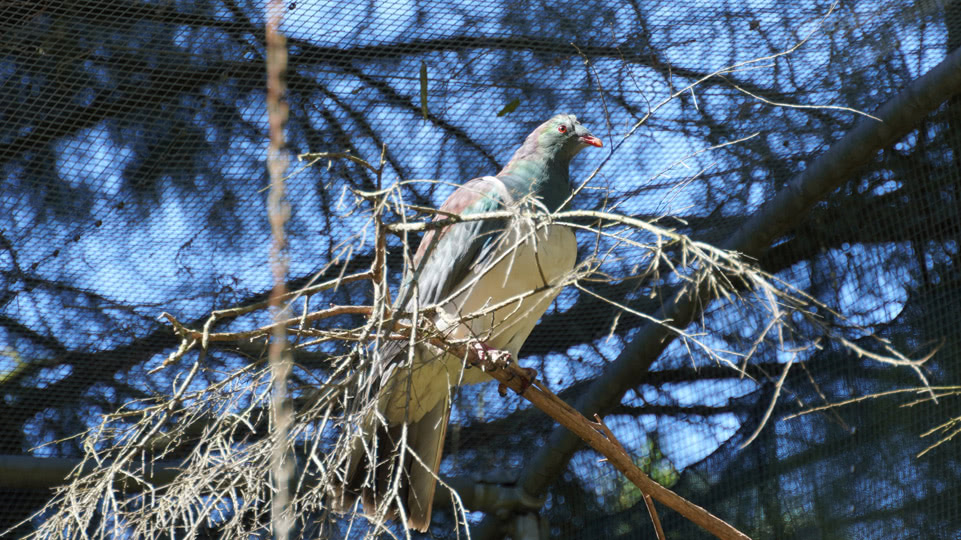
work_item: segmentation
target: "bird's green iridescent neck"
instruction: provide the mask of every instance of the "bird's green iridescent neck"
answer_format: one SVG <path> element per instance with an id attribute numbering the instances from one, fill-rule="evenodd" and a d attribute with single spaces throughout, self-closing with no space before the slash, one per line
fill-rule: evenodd
<path id="1" fill-rule="evenodd" d="M 571 193 L 568 166 L 569 160 L 558 159 L 550 160 L 522 159 L 514 161 L 498 175 L 516 200 L 523 198 L 531 194 L 540 198 L 544 205 L 551 211 L 557 211 Z"/>

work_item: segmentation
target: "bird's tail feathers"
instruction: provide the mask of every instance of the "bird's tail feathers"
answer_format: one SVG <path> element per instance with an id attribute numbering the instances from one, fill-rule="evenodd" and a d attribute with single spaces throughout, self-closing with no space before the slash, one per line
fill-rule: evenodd
<path id="1" fill-rule="evenodd" d="M 352 512 L 358 497 L 363 501 L 364 515 L 377 521 L 398 518 L 402 506 L 408 527 L 424 532 L 429 527 L 435 490 L 450 411 L 450 399 L 444 399 L 416 422 L 390 424 L 371 412 L 365 417 L 360 434 L 352 442 L 342 483 L 332 486 L 331 493 L 333 510 L 340 513 Z"/>

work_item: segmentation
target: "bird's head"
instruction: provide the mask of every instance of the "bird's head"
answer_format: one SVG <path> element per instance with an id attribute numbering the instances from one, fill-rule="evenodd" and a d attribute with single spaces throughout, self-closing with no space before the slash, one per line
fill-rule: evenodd
<path id="1" fill-rule="evenodd" d="M 569 114 L 558 114 L 540 126 L 534 133 L 538 135 L 537 145 L 549 152 L 553 151 L 564 157 L 571 158 L 581 150 L 589 146 L 602 147 L 602 141 L 594 135 L 577 120 L 576 116 Z"/>
<path id="2" fill-rule="evenodd" d="M 603 147 L 601 140 L 594 136 L 572 114 L 558 114 L 536 128 L 516 152 L 500 174 L 511 174 L 523 169 L 530 169 L 533 165 L 535 170 L 539 170 L 537 166 L 550 168 L 557 167 L 563 169 L 565 176 L 570 160 L 581 150 L 589 146 Z"/>

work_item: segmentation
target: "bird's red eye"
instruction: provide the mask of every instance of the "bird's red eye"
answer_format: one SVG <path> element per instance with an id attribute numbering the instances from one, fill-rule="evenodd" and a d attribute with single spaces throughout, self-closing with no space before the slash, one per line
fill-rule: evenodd
<path id="1" fill-rule="evenodd" d="M 566 133 L 567 131 L 567 126 L 562 124 L 563 125 L 559 125 L 558 128 L 557 128 L 560 133 Z"/>

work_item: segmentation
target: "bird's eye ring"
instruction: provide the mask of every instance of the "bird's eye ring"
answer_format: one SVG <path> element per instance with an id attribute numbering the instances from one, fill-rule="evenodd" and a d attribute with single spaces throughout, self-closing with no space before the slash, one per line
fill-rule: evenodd
<path id="1" fill-rule="evenodd" d="M 560 124 L 557 129 L 561 133 L 566 133 L 567 131 L 567 126 L 563 124 Z"/>

